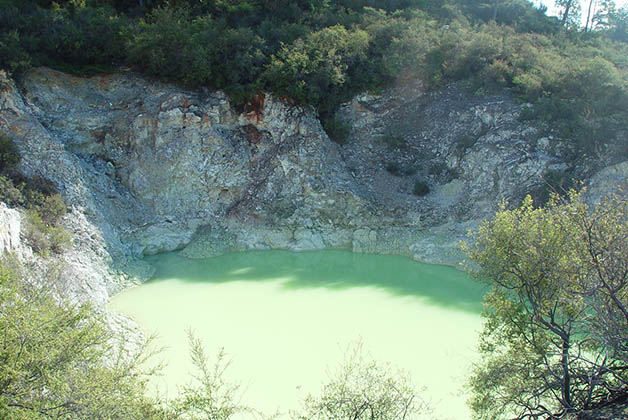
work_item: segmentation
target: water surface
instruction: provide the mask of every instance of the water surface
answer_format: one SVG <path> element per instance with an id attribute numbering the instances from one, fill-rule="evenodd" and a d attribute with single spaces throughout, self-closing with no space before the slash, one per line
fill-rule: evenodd
<path id="1" fill-rule="evenodd" d="M 244 391 L 243 402 L 267 413 L 295 409 L 308 392 L 317 393 L 328 372 L 338 365 L 347 347 L 359 340 L 374 359 L 390 362 L 408 371 L 418 386 L 425 386 L 424 397 L 430 401 L 440 417 L 461 420 L 470 418 L 462 388 L 475 355 L 476 338 L 481 326 L 480 318 L 482 287 L 461 272 L 449 267 L 416 263 L 404 257 L 356 254 L 342 251 L 287 252 L 283 251 L 259 251 L 229 254 L 205 260 L 190 260 L 173 253 L 149 257 L 148 261 L 156 267 L 156 277 L 143 285 L 123 292 L 112 299 L 111 307 L 130 315 L 148 332 L 158 332 L 159 344 L 167 347 L 159 357 L 168 363 L 163 376 L 152 382 L 160 394 L 175 395 L 178 386 L 187 382 L 191 371 L 185 329 L 190 328 L 203 340 L 207 352 L 213 356 L 223 347 L 232 361 L 227 373 L 230 379 L 240 383 Z"/>

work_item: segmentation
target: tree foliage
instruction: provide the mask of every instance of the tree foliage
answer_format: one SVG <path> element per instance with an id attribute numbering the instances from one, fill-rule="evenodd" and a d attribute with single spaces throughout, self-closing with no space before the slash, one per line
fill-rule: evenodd
<path id="1" fill-rule="evenodd" d="M 245 412 L 253 412 L 254 410 L 239 403 L 240 397 L 239 386 L 229 381 L 225 373 L 229 366 L 224 349 L 220 350 L 212 367 L 211 366 L 202 343 L 190 330 L 187 331 L 190 348 L 190 354 L 196 373 L 193 378 L 193 382 L 180 389 L 179 396 L 169 404 L 176 416 L 185 418 L 203 420 L 228 420 L 234 415 Z"/>
<path id="2" fill-rule="evenodd" d="M 0 266 L 0 328 L 2 335 L 0 350 L 0 417 L 7 420 L 44 419 L 157 419 L 159 412 L 144 395 L 146 378 L 139 369 L 140 359 L 113 346 L 114 337 L 104 326 L 101 320 L 88 305 L 76 305 L 63 300 L 58 302 L 49 291 L 31 282 L 19 273 L 21 268 L 4 260 Z"/>
<path id="3" fill-rule="evenodd" d="M 366 59 L 366 54 L 369 44 L 369 35 L 364 31 L 360 29 L 349 31 L 339 24 L 313 33 L 303 40 L 299 40 L 289 47 L 285 46 L 281 48 L 271 61 L 264 75 L 265 80 L 273 84 L 276 92 L 285 95 L 303 103 L 321 104 L 329 93 L 338 92 L 337 95 L 342 96 L 340 92 L 348 82 L 352 69 L 358 66 L 362 60 Z"/>
<path id="4" fill-rule="evenodd" d="M 340 0 L 336 1 L 232 0 L 77 0 L 54 2 L 43 0 L 0 0 L 0 66 L 16 74 L 31 66 L 46 65 L 68 71 L 87 74 L 127 66 L 151 76 L 188 85 L 224 89 L 239 106 L 265 90 L 299 103 L 314 105 L 322 119 L 331 119 L 339 104 L 366 90 L 376 90 L 412 75 L 423 80 L 431 89 L 453 81 L 466 81 L 468 87 L 480 93 L 508 90 L 518 99 L 534 105 L 528 117 L 550 122 L 561 139 L 572 146 L 574 157 L 594 158 L 625 131 L 628 118 L 628 77 L 625 57 L 628 53 L 628 12 L 609 0 L 588 4 L 586 28 L 578 29 L 576 13 L 580 1 L 557 0 L 563 13 L 561 19 L 545 16 L 545 8 L 536 8 L 528 0 L 450 0 L 439 2 L 431 0 Z M 619 154 L 628 154 L 626 147 Z"/>
<path id="5" fill-rule="evenodd" d="M 428 406 L 421 398 L 407 375 L 402 372 L 393 372 L 389 366 L 380 364 L 367 358 L 363 351 L 361 342 L 350 347 L 345 355 L 345 359 L 338 369 L 331 374 L 328 382 L 324 384 L 320 396 L 309 395 L 304 401 L 302 411 L 293 417 L 303 420 L 400 420 L 413 417 L 419 413 L 424 414 L 428 411 Z"/>
<path id="6" fill-rule="evenodd" d="M 581 19 L 581 5 L 579 0 L 555 0 L 555 5 L 560 11 L 560 20 L 562 25 L 569 27 L 577 26 Z"/>
<path id="7" fill-rule="evenodd" d="M 628 309 L 628 238 L 627 199 L 617 197 L 604 201 L 591 210 L 581 196 L 572 191 L 568 199 L 564 200 L 554 196 L 544 208 L 535 208 L 529 196 L 518 209 L 510 210 L 502 208 L 492 220 L 485 223 L 474 237 L 475 241 L 468 249 L 469 256 L 477 266 L 474 275 L 492 286 L 486 297 L 486 320 L 480 346 L 482 361 L 475 369 L 470 383 L 473 394 L 471 406 L 477 419 L 515 418 L 520 419 L 548 418 L 557 420 L 566 413 L 594 407 L 598 404 L 625 396 L 628 391 Z"/>

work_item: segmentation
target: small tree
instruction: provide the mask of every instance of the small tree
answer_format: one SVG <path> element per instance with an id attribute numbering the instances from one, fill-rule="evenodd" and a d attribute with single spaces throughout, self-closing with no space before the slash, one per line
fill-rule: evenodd
<path id="1" fill-rule="evenodd" d="M 304 401 L 302 414 L 294 415 L 295 419 L 304 420 L 395 420 L 410 419 L 418 413 L 427 411 L 427 404 L 422 400 L 412 385 L 409 378 L 403 372 L 393 373 L 388 366 L 379 364 L 364 357 L 361 344 L 357 344 L 348 350 L 345 360 L 338 370 L 330 376 L 329 382 L 324 385 L 320 396 L 309 395 Z"/>
<path id="2" fill-rule="evenodd" d="M 624 396 L 628 390 L 627 362 L 628 294 L 628 241 L 627 200 L 618 198 L 602 202 L 592 212 L 579 195 L 572 191 L 567 200 L 553 196 L 545 208 L 534 208 L 531 198 L 526 198 L 521 207 L 513 210 L 502 209 L 474 235 L 475 243 L 466 250 L 478 269 L 473 271 L 474 276 L 493 286 L 486 297 L 487 310 L 480 348 L 483 360 L 475 369 L 470 382 L 473 395 L 470 403 L 476 418 L 493 420 L 506 417 L 519 419 L 560 418 L 566 413 L 590 408 L 601 402 Z"/>
<path id="3" fill-rule="evenodd" d="M 147 376 L 140 370 L 142 359 L 140 354 L 132 355 L 112 344 L 117 340 L 105 327 L 101 320 L 88 305 L 77 306 L 66 302 L 57 302 L 48 290 L 30 283 L 26 277 L 21 275 L 17 265 L 1 261 L 0 266 L 0 329 L 2 333 L 0 343 L 0 418 L 8 420 L 52 419 L 105 420 L 166 419 L 165 413 L 154 406 L 152 401 L 144 396 Z"/>
<path id="4" fill-rule="evenodd" d="M 244 412 L 251 412 L 255 411 L 239 403 L 239 386 L 227 380 L 225 376 L 225 372 L 229 365 L 224 350 L 220 350 L 213 366 L 210 365 L 201 341 L 193 335 L 192 331 L 187 331 L 190 349 L 190 355 L 196 371 L 193 377 L 194 382 L 183 387 L 180 391 L 180 396 L 170 404 L 174 412 L 179 417 L 198 420 L 227 420 L 236 414 Z"/>
<path id="5" fill-rule="evenodd" d="M 618 366 L 610 370 L 620 371 L 624 369 L 623 365 L 628 365 L 628 208 L 628 200 L 617 196 L 603 200 L 592 212 L 585 206 L 579 207 L 579 211 L 572 212 L 567 222 L 576 227 L 579 234 L 579 255 L 581 263 L 581 270 L 575 289 L 576 293 L 584 299 L 590 312 L 588 328 L 597 347 L 605 349 Z"/>

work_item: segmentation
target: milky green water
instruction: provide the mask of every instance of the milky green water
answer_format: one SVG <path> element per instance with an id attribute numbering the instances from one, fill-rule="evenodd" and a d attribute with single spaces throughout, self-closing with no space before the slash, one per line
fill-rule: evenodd
<path id="1" fill-rule="evenodd" d="M 240 384 L 244 393 L 241 402 L 267 413 L 295 409 L 308 392 L 318 393 L 329 372 L 339 364 L 348 346 L 360 340 L 372 358 L 389 362 L 409 372 L 417 386 L 426 388 L 422 394 L 431 404 L 440 419 L 466 420 L 470 417 L 465 402 L 467 397 L 462 388 L 476 354 L 477 335 L 481 327 L 480 313 L 483 288 L 461 272 L 446 266 L 419 264 L 403 257 L 354 254 L 342 251 L 320 251 L 296 253 L 281 251 L 261 251 L 229 254 L 205 260 L 189 260 L 172 253 L 147 258 L 157 269 L 155 278 L 140 286 L 127 290 L 111 299 L 110 308 L 129 314 L 146 331 L 159 333 L 159 344 L 167 349 L 158 357 L 168 363 L 162 377 L 154 380 L 152 386 L 162 395 L 174 396 L 178 386 L 188 382 L 191 369 L 185 330 L 190 327 L 202 339 L 209 354 L 215 355 L 222 346 L 232 360 L 226 376 Z"/>

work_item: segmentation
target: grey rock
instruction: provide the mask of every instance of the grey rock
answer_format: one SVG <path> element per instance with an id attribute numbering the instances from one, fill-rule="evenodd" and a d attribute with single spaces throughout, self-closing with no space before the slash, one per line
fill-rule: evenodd
<path id="1" fill-rule="evenodd" d="M 144 255 L 176 250 L 193 259 L 239 250 L 278 248 L 296 250 L 342 248 L 358 252 L 393 253 L 432 263 L 458 264 L 462 257 L 458 247 L 468 231 L 493 213 L 502 200 L 514 203 L 542 186 L 545 171 L 569 167 L 566 151 L 546 134 L 547 130 L 518 120 L 522 106 L 503 96 L 483 97 L 472 95 L 457 85 L 426 94 L 420 81 L 410 81 L 376 95 L 364 93 L 341 107 L 338 116 L 351 126 L 351 137 L 343 147 L 331 142 L 312 109 L 287 103 L 268 94 L 258 98 L 246 112 L 237 112 L 222 91 L 192 90 L 146 80 L 130 72 L 81 78 L 42 68 L 26 73 L 19 87 L 2 75 L 1 85 L 6 87 L 0 98 L 0 129 L 14 139 L 22 154 L 21 169 L 26 173 L 51 178 L 72 208 L 63 223 L 74 235 L 73 248 L 60 257 L 63 289 L 80 299 L 91 299 L 102 307 L 113 293 L 151 277 L 151 268 L 139 258 Z M 416 180 L 426 181 L 431 191 L 421 198 L 413 194 Z M 11 247 L 16 235 L 8 231 L 0 243 Z"/>

